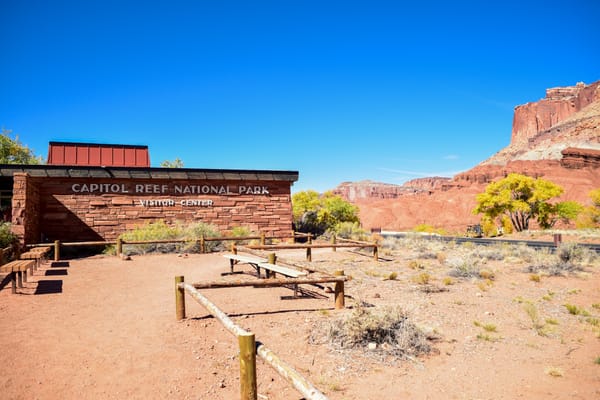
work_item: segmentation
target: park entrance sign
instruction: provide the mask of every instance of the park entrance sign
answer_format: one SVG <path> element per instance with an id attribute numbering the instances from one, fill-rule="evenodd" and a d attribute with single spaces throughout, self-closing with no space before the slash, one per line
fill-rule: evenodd
<path id="1" fill-rule="evenodd" d="M 298 179 L 298 171 L 236 170 L 161 168 L 126 166 L 70 165 L 0 165 L 0 186 L 5 196 L 11 196 L 9 215 L 13 230 L 26 244 L 57 240 L 76 241 L 114 240 L 122 233 L 145 223 L 162 220 L 168 223 L 188 223 L 203 222 L 212 224 L 225 233 L 236 227 L 244 226 L 252 231 L 272 235 L 289 235 L 292 231 L 291 185 Z"/>

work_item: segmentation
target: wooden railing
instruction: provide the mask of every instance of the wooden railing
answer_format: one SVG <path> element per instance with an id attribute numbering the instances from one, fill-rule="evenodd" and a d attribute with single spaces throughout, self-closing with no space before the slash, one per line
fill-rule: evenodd
<path id="1" fill-rule="evenodd" d="M 334 251 L 338 248 L 372 248 L 374 260 L 378 261 L 378 246 L 377 242 L 371 242 L 357 241 L 345 239 L 337 239 L 333 236 L 330 243 L 313 243 L 311 234 L 294 233 L 293 235 L 267 236 L 263 234 L 256 236 L 252 236 L 234 237 L 230 236 L 222 237 L 206 237 L 203 235 L 197 239 L 180 239 L 142 240 L 137 241 L 129 240 L 124 240 L 119 238 L 115 241 L 62 242 L 59 240 L 54 241 L 54 261 L 60 261 L 60 251 L 61 247 L 65 246 L 103 246 L 116 245 L 116 252 L 119 257 L 123 252 L 123 245 L 137 245 L 150 244 L 173 243 L 184 243 L 197 242 L 201 253 L 207 253 L 207 248 L 206 243 L 213 241 L 232 241 L 236 242 L 252 240 L 259 240 L 259 245 L 244 245 L 245 248 L 253 250 L 272 250 L 295 249 L 306 249 L 306 257 L 307 261 L 312 261 L 312 248 L 330 248 Z M 282 239 L 295 239 L 300 237 L 307 238 L 307 243 L 301 244 L 266 244 L 267 240 Z M 50 243 L 41 243 L 29 245 L 26 247 L 36 247 L 53 245 Z M 338 240 L 344 243 L 337 243 Z"/>
<path id="2" fill-rule="evenodd" d="M 310 262 L 312 259 L 312 248 L 330 248 L 334 251 L 338 248 L 354 248 L 358 247 L 363 248 L 373 248 L 373 257 L 376 262 L 379 258 L 378 253 L 378 245 L 376 241 L 371 243 L 367 242 L 343 239 L 337 239 L 334 235 L 332 238 L 331 243 L 313 243 L 310 237 L 308 243 L 302 244 L 282 244 L 268 245 L 264 244 L 256 245 L 245 245 L 244 248 L 255 250 L 273 250 L 296 249 L 306 249 L 306 260 Z M 337 240 L 344 241 L 344 243 L 337 243 Z"/>
<path id="3" fill-rule="evenodd" d="M 238 326 L 222 311 L 196 289 L 194 285 L 184 283 L 184 276 L 175 277 L 176 315 L 177 320 L 185 319 L 185 296 L 186 292 L 199 303 L 205 307 L 215 318 L 221 322 L 228 331 L 237 337 L 239 346 L 240 370 L 240 399 L 245 400 L 257 400 L 256 364 L 256 354 L 279 373 L 286 381 L 290 383 L 308 400 L 327 400 L 326 396 L 292 367 L 281 359 L 261 342 L 256 342 L 254 333 L 249 332 Z"/>

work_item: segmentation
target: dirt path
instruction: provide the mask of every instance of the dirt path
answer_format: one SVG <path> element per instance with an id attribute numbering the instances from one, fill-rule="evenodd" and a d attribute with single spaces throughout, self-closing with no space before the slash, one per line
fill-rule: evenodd
<path id="1" fill-rule="evenodd" d="M 205 294 L 243 327 L 256 333 L 257 337 L 333 399 L 509 399 L 520 398 L 575 399 L 600 399 L 600 366 L 594 363 L 600 355 L 600 340 L 586 317 L 570 315 L 564 308 L 563 303 L 578 304 L 593 313 L 588 318 L 597 318 L 591 305 L 600 303 L 599 268 L 577 278 L 548 278 L 536 283 L 516 269 L 504 268 L 488 290 L 471 282 L 453 284 L 448 292 L 424 294 L 409 278 L 415 272 L 393 263 L 376 263 L 366 257 L 340 251 L 314 253 L 314 265 L 324 269 L 344 267 L 355 279 L 347 285 L 348 295 L 375 306 L 402 305 L 441 338 L 434 346 L 439 352 L 415 361 L 403 361 L 391 366 L 366 357 L 355 357 L 333 352 L 325 345 L 309 345 L 306 340 L 316 325 L 351 310 L 335 312 L 331 295 L 318 290 L 313 297 L 291 300 L 291 290 L 284 288 L 255 289 L 251 288 L 205 290 Z M 45 267 L 38 271 L 19 295 L 11 295 L 9 286 L 0 291 L 0 334 L 4 341 L 0 358 L 0 389 L 4 399 L 239 399 L 239 377 L 236 339 L 200 306 L 187 297 L 188 320 L 176 322 L 174 306 L 174 276 L 183 274 L 188 282 L 221 278 L 229 263 L 218 254 L 181 256 L 173 255 L 136 256 L 130 261 L 100 256 Z M 300 399 L 300 395 L 267 365 L 258 361 L 259 399 Z M 534 299 L 542 317 L 557 320 L 554 334 L 538 336 L 518 299 Z M 484 340 L 474 321 L 495 323 L 499 329 Z M 383 281 L 368 270 L 399 270 L 400 275 L 396 281 Z M 550 292 L 554 294 L 549 301 L 539 300 Z M 560 376 L 551 376 L 550 369 L 554 368 Z M 48 293 L 33 295 L 38 288 Z"/>

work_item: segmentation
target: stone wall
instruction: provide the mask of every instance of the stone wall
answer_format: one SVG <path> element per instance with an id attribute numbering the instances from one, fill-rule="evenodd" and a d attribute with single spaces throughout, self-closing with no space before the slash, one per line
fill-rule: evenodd
<path id="1" fill-rule="evenodd" d="M 292 233 L 292 213 L 289 181 L 263 181 L 207 180 L 203 181 L 147 179 L 110 179 L 36 178 L 28 177 L 27 182 L 39 190 L 39 234 L 46 241 L 60 240 L 67 241 L 113 240 L 123 232 L 152 221 L 163 220 L 168 223 L 191 223 L 202 222 L 215 225 L 223 234 L 235 227 L 244 226 L 255 232 L 263 232 L 268 235 L 288 234 Z M 16 185 L 22 180 L 15 175 L 15 201 L 22 187 Z M 27 242 L 31 242 L 31 237 L 27 234 Z M 28 226 L 27 230 L 35 228 Z"/>
<path id="2" fill-rule="evenodd" d="M 12 230 L 19 238 L 22 243 L 36 243 L 40 241 L 40 194 L 37 186 L 29 175 L 25 173 L 15 173 L 14 176 L 12 205 Z"/>

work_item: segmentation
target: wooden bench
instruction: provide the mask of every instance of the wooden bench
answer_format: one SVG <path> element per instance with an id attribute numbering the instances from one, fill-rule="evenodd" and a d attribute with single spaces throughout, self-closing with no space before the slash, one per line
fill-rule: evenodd
<path id="1" fill-rule="evenodd" d="M 22 282 L 27 282 L 27 271 L 35 266 L 35 260 L 16 260 L 0 266 L 0 272 L 7 273 L 11 274 L 12 294 L 16 293 L 17 286 L 22 289 L 23 285 Z"/>
<path id="2" fill-rule="evenodd" d="M 233 273 L 235 264 L 240 263 L 246 263 L 250 265 L 256 269 L 259 277 L 260 277 L 260 270 L 259 263 L 265 263 L 267 260 L 263 258 L 247 256 L 234 254 L 224 254 L 223 257 L 228 258 L 230 262 L 230 273 Z"/>
<path id="3" fill-rule="evenodd" d="M 276 272 L 287 277 L 296 278 L 307 275 L 307 272 L 293 269 L 278 265 L 269 263 L 261 263 L 257 265 L 263 268 L 268 271 L 272 271 L 272 277 L 275 278 Z M 298 284 L 293 284 L 294 298 L 298 297 L 297 296 L 298 288 Z M 267 273 L 267 279 L 269 276 Z"/>
<path id="4" fill-rule="evenodd" d="M 261 274 L 260 269 L 262 268 L 266 270 L 265 278 L 269 278 L 272 272 L 273 278 L 278 273 L 287 277 L 296 278 L 307 275 L 307 272 L 293 269 L 279 265 L 268 263 L 266 259 L 256 257 L 234 254 L 225 254 L 222 256 L 230 260 L 230 272 L 234 273 L 234 265 L 238 263 L 247 263 L 256 269 L 258 278 L 261 278 Z M 297 297 L 298 284 L 293 284 L 294 292 L 294 297 Z"/>
<path id="5" fill-rule="evenodd" d="M 44 254 L 42 252 L 38 251 L 29 251 L 24 253 L 23 253 L 18 257 L 22 260 L 32 260 L 35 262 L 33 268 L 33 270 L 37 270 L 41 264 L 41 260 L 44 258 Z"/>
<path id="6" fill-rule="evenodd" d="M 278 265 L 269 263 L 263 263 L 258 263 L 258 266 L 274 273 L 278 273 L 285 276 L 295 278 L 302 276 L 306 276 L 308 272 L 293 269 Z"/>

